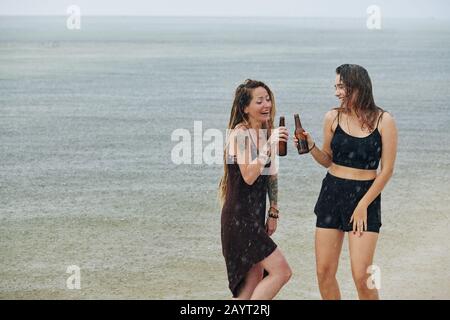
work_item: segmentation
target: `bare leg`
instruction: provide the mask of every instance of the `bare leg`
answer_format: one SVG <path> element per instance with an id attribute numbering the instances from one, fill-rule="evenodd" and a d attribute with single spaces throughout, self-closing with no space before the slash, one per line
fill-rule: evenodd
<path id="1" fill-rule="evenodd" d="M 358 292 L 359 299 L 364 300 L 379 300 L 378 291 L 376 288 L 370 289 L 367 283 L 368 280 L 371 275 L 367 271 L 368 267 L 372 265 L 377 241 L 378 237 L 378 233 L 372 232 L 364 232 L 362 236 L 360 237 L 356 234 L 349 232 L 349 246 L 353 278 Z"/>
<path id="2" fill-rule="evenodd" d="M 258 283 L 262 280 L 263 276 L 263 268 L 261 264 L 257 263 L 251 268 L 247 274 L 245 279 L 245 283 L 240 291 L 240 292 L 238 296 L 232 300 L 246 300 L 250 299 L 253 292 Z"/>
<path id="3" fill-rule="evenodd" d="M 264 269 L 268 271 L 269 274 L 261 281 L 257 285 L 252 294 L 251 299 L 254 300 L 268 300 L 273 298 L 277 294 L 284 284 L 286 284 L 290 278 L 292 274 L 292 272 L 286 260 L 280 250 L 277 248 L 274 252 L 262 261 L 260 263 Z"/>
<path id="4" fill-rule="evenodd" d="M 316 258 L 316 267 L 319 289 L 323 300 L 336 300 L 341 299 L 339 287 L 336 279 L 336 275 L 338 267 L 339 258 L 345 233 L 336 229 L 316 228 L 315 244 Z"/>

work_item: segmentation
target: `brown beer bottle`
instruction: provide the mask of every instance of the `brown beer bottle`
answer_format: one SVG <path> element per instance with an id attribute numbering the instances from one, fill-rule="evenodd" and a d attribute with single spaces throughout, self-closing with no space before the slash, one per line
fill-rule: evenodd
<path id="1" fill-rule="evenodd" d="M 279 141 L 278 150 L 278 155 L 281 156 L 286 156 L 287 154 L 287 142 L 281 141 Z M 285 117 L 283 116 L 281 116 L 279 121 L 279 125 L 280 127 L 283 126 L 284 128 L 285 124 Z"/>
<path id="2" fill-rule="evenodd" d="M 298 114 L 294 114 L 295 124 L 295 130 L 294 134 L 298 141 L 297 147 L 299 155 L 300 154 L 304 154 L 309 152 L 307 141 L 306 137 L 303 134 L 304 130 L 301 125 L 300 119 Z"/>

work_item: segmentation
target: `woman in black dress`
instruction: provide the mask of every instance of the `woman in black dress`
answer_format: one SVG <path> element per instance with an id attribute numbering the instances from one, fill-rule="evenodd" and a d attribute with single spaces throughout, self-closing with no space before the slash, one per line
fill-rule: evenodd
<path id="1" fill-rule="evenodd" d="M 287 141 L 288 133 L 285 127 L 272 129 L 275 112 L 274 98 L 270 89 L 262 82 L 247 79 L 243 84 L 239 85 L 236 91 L 228 127 L 229 133 L 224 154 L 224 175 L 221 180 L 219 193 L 223 204 L 221 219 L 221 231 L 222 249 L 226 264 L 230 289 L 235 299 L 272 299 L 291 276 L 291 270 L 284 256 L 270 237 L 276 228 L 278 216 L 277 195 L 278 191 L 276 170 L 273 159 L 279 141 Z M 266 199 L 268 193 L 270 205 L 266 222 Z M 264 278 L 264 270 L 268 275 Z M 268 131 L 273 132 L 269 137 Z"/>

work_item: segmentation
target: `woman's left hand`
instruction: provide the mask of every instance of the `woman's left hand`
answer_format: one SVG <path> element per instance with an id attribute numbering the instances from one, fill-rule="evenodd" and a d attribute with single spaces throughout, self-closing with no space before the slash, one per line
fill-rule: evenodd
<path id="1" fill-rule="evenodd" d="M 267 220 L 266 226 L 266 230 L 269 236 L 271 236 L 275 231 L 277 227 L 277 219 L 270 217 Z"/>
<path id="2" fill-rule="evenodd" d="M 367 229 L 367 206 L 365 206 L 359 203 L 355 209 L 352 216 L 351 215 L 350 223 L 354 222 L 353 223 L 353 234 L 358 233 L 359 231 L 359 236 L 362 236 L 363 232 L 368 230 Z"/>

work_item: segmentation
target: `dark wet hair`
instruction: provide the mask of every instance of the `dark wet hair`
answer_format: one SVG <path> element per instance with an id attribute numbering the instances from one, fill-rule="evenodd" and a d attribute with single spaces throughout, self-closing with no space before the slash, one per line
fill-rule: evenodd
<path id="1" fill-rule="evenodd" d="M 346 97 L 343 101 L 339 109 L 346 113 L 347 113 L 353 110 L 362 123 L 362 129 L 366 128 L 370 131 L 374 130 L 379 111 L 384 111 L 375 104 L 372 89 L 372 82 L 366 69 L 359 65 L 353 64 L 343 64 L 336 68 L 336 74 L 340 76 L 341 82 L 344 84 L 346 92 Z"/>
<path id="2" fill-rule="evenodd" d="M 248 124 L 248 116 L 244 113 L 244 109 L 250 104 L 253 97 L 253 92 L 255 88 L 261 87 L 265 89 L 268 93 L 272 102 L 271 114 L 270 115 L 269 128 L 273 128 L 273 123 L 275 112 L 275 105 L 274 96 L 271 90 L 264 82 L 250 79 L 246 79 L 243 83 L 238 86 L 235 91 L 235 95 L 231 111 L 228 129 L 234 129 L 237 124 L 242 123 Z"/>
<path id="3" fill-rule="evenodd" d="M 249 125 L 248 115 L 244 113 L 245 108 L 250 104 L 253 98 L 253 93 L 255 89 L 261 87 L 265 89 L 269 95 L 272 103 L 272 107 L 270 113 L 270 118 L 267 129 L 273 128 L 274 117 L 276 112 L 274 95 L 270 88 L 262 81 L 247 79 L 236 88 L 229 121 L 228 129 L 235 129 L 237 125 L 242 123 L 247 126 Z M 219 185 L 219 198 L 222 205 L 224 203 L 227 191 L 228 171 L 228 167 L 226 159 L 227 153 L 226 148 L 224 151 L 224 173 Z"/>

